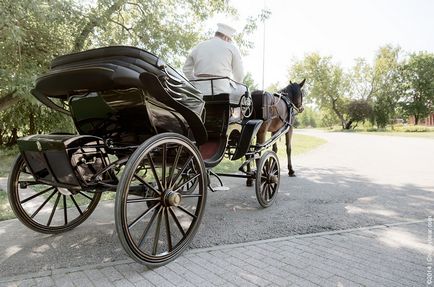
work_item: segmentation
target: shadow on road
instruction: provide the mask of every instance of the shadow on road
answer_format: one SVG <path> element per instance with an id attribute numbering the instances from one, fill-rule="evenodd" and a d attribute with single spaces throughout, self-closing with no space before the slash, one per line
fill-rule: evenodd
<path id="1" fill-rule="evenodd" d="M 246 188 L 242 179 L 225 178 L 225 184 L 231 188 L 229 191 L 209 193 L 203 221 L 198 233 L 192 243 L 192 248 L 205 247 L 310 233 L 424 219 L 429 215 L 434 215 L 434 190 L 411 185 L 396 186 L 375 184 L 348 169 L 331 168 L 315 169 L 299 168 L 297 178 L 288 178 L 282 170 L 282 178 L 278 197 L 274 205 L 266 209 L 261 208 L 255 198 L 254 188 Z M 54 236 L 38 234 L 26 228 L 18 220 L 11 220 L 0 223 L 0 277 L 59 268 L 114 261 L 128 258 L 119 243 L 115 230 L 113 215 L 113 201 L 101 203 L 94 214 L 84 224 L 69 232 Z M 383 244 L 394 244 L 386 240 Z M 415 234 L 419 239 L 423 234 Z"/>

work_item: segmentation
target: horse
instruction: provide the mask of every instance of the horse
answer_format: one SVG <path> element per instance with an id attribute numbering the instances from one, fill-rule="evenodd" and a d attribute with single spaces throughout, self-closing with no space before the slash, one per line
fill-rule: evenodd
<path id="1" fill-rule="evenodd" d="M 280 99 L 280 97 L 286 97 L 292 105 L 293 109 L 296 113 L 300 113 L 304 110 L 303 105 L 303 93 L 302 88 L 305 83 L 305 79 L 299 83 L 292 83 L 290 80 L 290 84 L 273 96 L 274 95 L 269 94 L 273 99 L 274 101 L 271 106 L 271 114 L 269 118 L 263 122 L 258 131 L 256 141 L 257 145 L 264 143 L 266 139 L 267 132 L 271 132 L 273 135 L 279 131 L 285 124 L 289 117 L 290 108 L 284 100 Z M 291 158 L 291 142 L 293 131 L 292 122 L 289 129 L 285 134 L 287 158 L 288 175 L 291 177 L 295 177 L 295 171 L 293 170 Z M 277 144 L 274 142 L 272 150 L 277 153 Z M 251 186 L 253 179 L 247 179 L 247 186 Z M 247 171 L 250 172 L 250 163 L 247 166 Z"/>

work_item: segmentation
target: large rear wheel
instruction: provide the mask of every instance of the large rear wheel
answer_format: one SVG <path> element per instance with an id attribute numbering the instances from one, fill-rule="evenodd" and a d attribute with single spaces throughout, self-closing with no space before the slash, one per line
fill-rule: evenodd
<path id="1" fill-rule="evenodd" d="M 123 247 L 132 258 L 138 262 L 150 266 L 159 266 L 167 263 L 179 256 L 192 240 L 200 224 L 206 200 L 206 173 L 203 161 L 198 150 L 194 144 L 184 136 L 173 133 L 164 133 L 155 136 L 144 142 L 131 156 L 126 166 L 118 186 L 115 207 L 115 216 L 117 232 Z M 142 193 L 132 192 L 141 189 Z"/>
<path id="2" fill-rule="evenodd" d="M 14 164 L 8 180 L 8 195 L 10 204 L 12 209 L 19 220 L 28 227 L 37 232 L 53 234 L 65 232 L 74 228 L 86 220 L 95 209 L 101 197 L 101 193 L 94 193 L 81 191 L 73 192 L 67 189 L 53 186 L 39 182 L 32 175 L 23 157 L 19 155 Z"/>

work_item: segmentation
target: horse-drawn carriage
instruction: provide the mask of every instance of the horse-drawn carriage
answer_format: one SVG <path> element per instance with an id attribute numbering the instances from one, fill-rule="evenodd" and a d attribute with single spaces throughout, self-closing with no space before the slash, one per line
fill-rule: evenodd
<path id="1" fill-rule="evenodd" d="M 151 53 L 132 47 L 107 47 L 59 57 L 53 61 L 49 72 L 38 78 L 32 93 L 38 100 L 54 110 L 71 116 L 78 134 L 59 133 L 44 135 L 32 135 L 17 140 L 20 151 L 9 178 L 8 189 L 10 203 L 17 217 L 28 227 L 41 233 L 60 233 L 78 226 L 94 211 L 103 192 L 116 191 L 115 208 L 116 227 L 121 242 L 128 254 L 138 262 L 152 266 L 162 265 L 179 256 L 193 238 L 201 221 L 207 196 L 207 186 L 213 191 L 219 188 L 211 186 L 210 177 L 217 176 L 212 170 L 226 156 L 233 160 L 247 157 L 238 174 L 219 174 L 255 179 L 257 198 L 261 206 L 268 207 L 275 200 L 280 180 L 280 166 L 276 154 L 272 151 L 261 152 L 276 142 L 291 126 L 292 105 L 284 94 L 279 100 L 288 101 L 289 112 L 278 131 L 267 141 L 261 144 L 252 144 L 253 139 L 263 124 L 268 107 L 258 107 L 253 111 L 252 97 L 248 92 L 243 95 L 213 94 L 204 95 L 180 74 Z M 250 172 L 250 163 L 256 161 L 257 169 Z M 213 81 L 220 79 L 209 79 L 212 88 Z M 259 103 L 263 94 L 258 94 Z"/>

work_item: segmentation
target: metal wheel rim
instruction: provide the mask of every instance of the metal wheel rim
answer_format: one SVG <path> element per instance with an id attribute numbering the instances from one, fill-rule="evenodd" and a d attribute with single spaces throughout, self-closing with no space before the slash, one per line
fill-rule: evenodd
<path id="1" fill-rule="evenodd" d="M 71 229 L 79 225 L 87 219 L 96 207 L 101 197 L 101 193 L 92 193 L 80 191 L 75 195 L 65 189 L 60 188 L 37 182 L 27 169 L 27 165 L 21 154 L 16 160 L 8 182 L 8 194 L 10 204 L 15 214 L 20 221 L 30 228 L 38 232 L 45 233 L 60 233 Z M 20 188 L 23 183 L 30 184 L 25 188 Z M 62 221 L 62 224 L 53 225 Z M 24 193 L 31 193 L 25 196 Z M 46 212 L 50 210 L 49 215 Z M 21 177 L 24 173 L 26 176 Z"/>
<path id="2" fill-rule="evenodd" d="M 116 203 L 116 226 L 122 243 L 127 252 L 137 261 L 152 266 L 158 266 L 166 263 L 174 259 L 183 251 L 194 236 L 200 223 L 203 213 L 206 197 L 205 173 L 202 160 L 198 151 L 185 137 L 175 134 L 160 134 L 142 144 L 131 157 L 134 160 L 128 163 L 118 188 Z M 166 206 L 166 198 L 169 190 L 164 189 L 164 184 L 170 184 L 171 180 L 162 175 L 163 171 L 162 166 L 159 180 L 160 184 L 156 184 L 151 194 L 161 193 L 157 196 L 148 198 L 146 195 L 144 198 L 134 200 L 129 197 L 129 192 L 131 180 L 136 177 L 137 169 L 146 158 L 149 165 L 154 161 L 151 154 L 152 151 L 159 147 L 167 148 L 168 145 L 175 145 L 189 152 L 198 169 L 197 180 L 197 193 L 193 194 L 188 194 L 176 193 L 183 200 L 186 198 L 197 198 L 195 212 L 187 215 L 194 216 L 187 228 L 183 228 L 177 217 L 176 209 L 181 209 L 181 212 L 185 212 L 182 205 L 178 206 Z M 140 213 L 139 217 L 129 220 L 128 215 L 129 204 L 139 203 L 139 200 L 146 202 L 150 200 L 157 202 L 154 206 L 146 205 L 145 211 Z M 149 221 L 140 232 L 140 236 L 133 235 L 131 229 L 146 217 Z M 167 250 L 161 251 L 160 239 L 164 232 L 166 237 Z M 172 234 L 175 227 L 183 236 L 178 240 L 172 240 Z M 154 162 L 155 174 L 152 167 L 150 167 L 153 178 L 158 176 L 158 166 Z M 149 239 L 152 243 L 143 248 L 144 241 Z M 152 184 L 146 185 L 143 180 L 140 180 L 149 190 Z M 168 176 L 176 177 L 175 166 L 173 173 Z M 152 246 L 151 250 L 146 250 L 151 244 Z M 164 158 L 163 151 L 160 156 Z M 177 180 L 171 185 L 174 186 Z M 148 238 L 153 235 L 153 239 Z M 180 180 L 185 184 L 187 182 Z"/>
<path id="3" fill-rule="evenodd" d="M 256 178 L 256 193 L 257 199 L 261 206 L 265 208 L 273 204 L 276 198 L 278 192 L 280 181 L 280 167 L 278 159 L 276 154 L 272 151 L 267 151 L 261 158 L 258 166 Z"/>

